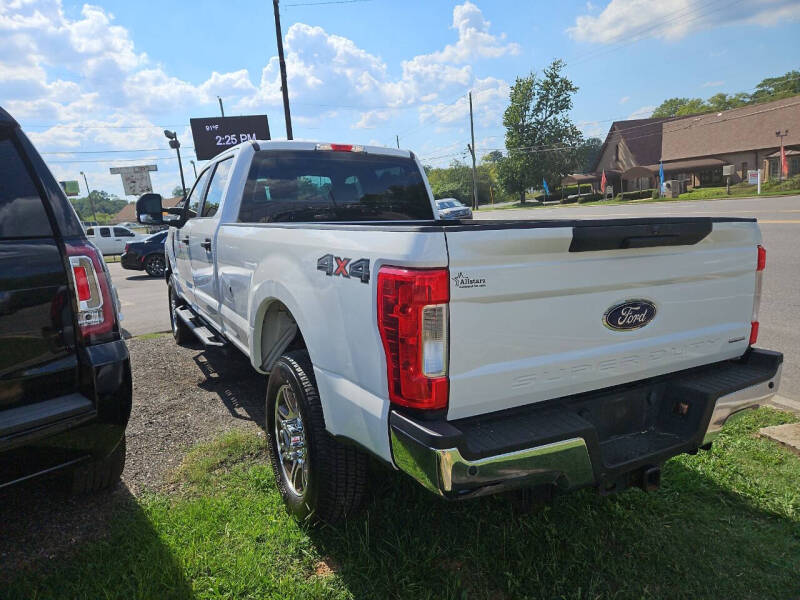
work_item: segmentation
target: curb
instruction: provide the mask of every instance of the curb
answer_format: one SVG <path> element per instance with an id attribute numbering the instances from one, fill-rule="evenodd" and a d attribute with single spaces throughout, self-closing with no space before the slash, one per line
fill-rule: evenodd
<path id="1" fill-rule="evenodd" d="M 782 396 L 776 395 L 771 398 L 767 403 L 767 405 L 783 410 L 800 414 L 800 401 L 787 398 Z"/>

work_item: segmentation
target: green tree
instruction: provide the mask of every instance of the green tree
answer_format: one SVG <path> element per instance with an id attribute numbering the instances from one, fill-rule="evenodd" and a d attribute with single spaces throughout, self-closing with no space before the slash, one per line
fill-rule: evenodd
<path id="1" fill-rule="evenodd" d="M 176 197 L 176 198 L 184 195 L 184 191 L 182 187 L 180 185 L 176 185 L 172 190 L 171 195 L 171 197 Z M 188 194 L 188 189 L 187 192 Z"/>
<path id="2" fill-rule="evenodd" d="M 98 222 L 107 222 L 111 217 L 115 215 L 127 204 L 126 200 L 115 197 L 104 191 L 100 190 L 92 190 L 88 197 L 79 197 L 69 199 L 82 221 L 94 221 L 94 215 L 92 211 L 92 205 L 93 203 Z"/>
<path id="3" fill-rule="evenodd" d="M 690 98 L 682 98 L 674 97 L 676 98 L 671 98 L 664 101 L 652 112 L 652 117 L 656 118 L 673 117 L 677 115 L 679 110 L 690 102 Z"/>
<path id="4" fill-rule="evenodd" d="M 603 142 L 600 138 L 592 137 L 585 140 L 581 145 L 579 153 L 579 167 L 577 170 L 582 173 L 588 173 L 592 172 L 599 157 Z"/>
<path id="5" fill-rule="evenodd" d="M 539 75 L 533 72 L 526 77 L 517 78 L 510 92 L 510 103 L 504 114 L 503 123 L 506 129 L 505 143 L 509 154 L 499 163 L 498 176 L 505 191 L 516 196 L 524 203 L 526 189 L 541 185 L 543 179 L 557 186 L 564 176 L 575 169 L 579 159 L 579 150 L 582 139 L 581 133 L 570 120 L 568 113 L 572 107 L 574 94 L 579 90 L 562 72 L 566 64 L 557 58 Z"/>
<path id="6" fill-rule="evenodd" d="M 753 103 L 759 103 L 793 96 L 800 95 L 800 71 L 796 70 L 792 70 L 779 77 L 767 78 L 761 81 L 756 87 L 751 97 Z"/>

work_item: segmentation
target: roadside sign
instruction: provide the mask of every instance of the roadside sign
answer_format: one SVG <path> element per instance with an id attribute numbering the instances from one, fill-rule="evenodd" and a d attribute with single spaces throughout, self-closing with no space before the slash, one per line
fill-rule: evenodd
<path id="1" fill-rule="evenodd" d="M 267 115 L 250 115 L 246 116 L 198 118 L 191 118 L 190 122 L 197 160 L 208 160 L 230 147 L 251 140 L 270 140 L 270 135 Z"/>
<path id="2" fill-rule="evenodd" d="M 142 194 L 152 192 L 152 185 L 149 172 L 153 171 L 157 171 L 157 165 L 139 165 L 141 166 L 118 167 L 110 168 L 110 174 L 121 174 L 124 190 L 124 194 L 138 196 Z"/>
<path id="3" fill-rule="evenodd" d="M 59 184 L 62 188 L 67 197 L 72 197 L 79 196 L 80 192 L 79 181 L 59 181 Z"/>
<path id="4" fill-rule="evenodd" d="M 759 183 L 758 178 L 759 171 L 757 170 L 748 170 L 748 183 L 752 185 L 756 185 Z"/>

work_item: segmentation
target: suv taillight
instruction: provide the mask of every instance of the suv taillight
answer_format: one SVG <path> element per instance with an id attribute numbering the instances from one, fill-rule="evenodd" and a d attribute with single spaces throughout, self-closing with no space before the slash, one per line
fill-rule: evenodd
<path id="1" fill-rule="evenodd" d="M 75 292 L 77 308 L 77 322 L 82 339 L 89 344 L 101 341 L 105 334 L 113 333 L 115 326 L 115 314 L 109 278 L 104 267 L 102 255 L 90 244 L 67 242 L 65 245 Z"/>
<path id="2" fill-rule="evenodd" d="M 448 367 L 449 273 L 447 268 L 431 269 L 417 269 L 385 266 L 380 268 L 378 275 L 377 303 L 378 325 L 386 356 L 389 396 L 392 403 L 419 409 L 441 409 L 447 407 L 449 391 Z"/>
<path id="3" fill-rule="evenodd" d="M 757 245 L 757 260 L 756 277 L 753 310 L 751 320 L 751 328 L 749 341 L 749 345 L 754 345 L 757 341 L 759 330 L 759 325 L 758 316 L 762 292 L 763 278 L 763 273 L 766 263 L 766 250 L 762 245 Z"/>

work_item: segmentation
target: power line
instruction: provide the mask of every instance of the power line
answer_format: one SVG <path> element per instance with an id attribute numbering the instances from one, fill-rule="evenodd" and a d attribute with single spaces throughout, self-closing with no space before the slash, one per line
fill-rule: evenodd
<path id="1" fill-rule="evenodd" d="M 285 8 L 291 7 L 310 6 L 331 5 L 342 4 L 349 4 L 365 2 L 372 1 L 370 0 L 323 0 L 325 1 L 309 2 L 304 2 L 289 4 L 284 5 Z"/>
<path id="2" fill-rule="evenodd" d="M 161 148 L 153 148 L 149 149 L 132 149 L 128 150 L 124 149 L 94 150 L 89 151 L 79 150 L 49 151 L 39 153 L 43 155 L 59 155 L 82 154 L 94 154 L 117 153 L 155 152 L 164 151 L 169 151 L 169 149 Z M 182 146 L 187 149 L 194 149 L 194 146 Z"/>

